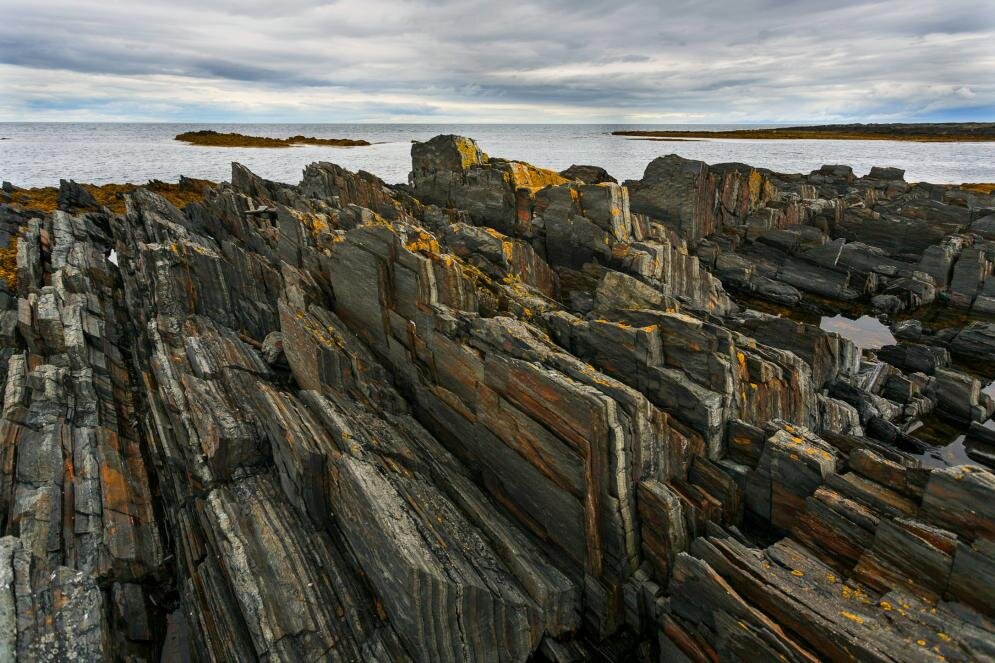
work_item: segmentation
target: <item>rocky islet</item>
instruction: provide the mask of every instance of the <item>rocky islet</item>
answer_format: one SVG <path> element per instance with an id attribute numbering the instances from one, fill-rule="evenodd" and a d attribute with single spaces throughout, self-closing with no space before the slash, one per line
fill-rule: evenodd
<path id="1" fill-rule="evenodd" d="M 304 145 L 343 147 L 369 146 L 370 142 L 360 139 L 332 138 L 321 138 L 298 135 L 285 138 L 277 138 L 262 136 L 254 136 L 233 132 L 219 132 L 212 130 L 199 130 L 180 133 L 175 136 L 175 140 L 194 145 L 214 147 L 271 148 L 285 148 Z"/>
<path id="2" fill-rule="evenodd" d="M 781 660 L 970 661 L 995 657 L 995 480 L 989 420 L 995 405 L 982 389 L 995 365 L 993 197 L 957 187 L 906 183 L 900 170 L 880 168 L 861 178 L 842 165 L 790 176 L 738 164 L 709 165 L 668 155 L 650 163 L 642 179 L 618 184 L 596 167 L 577 166 L 560 173 L 485 155 L 470 138 L 441 136 L 413 146 L 410 182 L 398 186 L 327 163 L 310 164 L 297 186 L 267 181 L 234 163 L 230 183 L 203 186 L 181 209 L 150 187 L 123 192 L 124 210 L 110 210 L 79 184 L 62 182 L 55 210 L 38 210 L 24 197 L 1 204 L 0 379 L 4 380 L 0 446 L 0 658 L 154 660 L 162 654 L 199 660 Z M 745 307 L 747 300 L 784 310 L 886 315 L 897 342 L 872 351 L 809 323 Z M 932 416 L 963 428 L 977 451 L 968 465 L 926 467 L 919 457 L 933 446 L 915 434 Z M 937 307 L 949 312 L 942 326 L 929 323 Z"/>

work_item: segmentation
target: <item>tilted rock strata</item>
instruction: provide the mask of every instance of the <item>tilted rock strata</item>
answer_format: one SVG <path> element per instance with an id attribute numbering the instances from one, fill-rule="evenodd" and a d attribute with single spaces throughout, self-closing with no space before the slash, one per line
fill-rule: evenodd
<path id="1" fill-rule="evenodd" d="M 818 237 L 845 216 L 837 198 L 783 197 L 791 179 L 744 166 L 710 167 L 665 159 L 638 185 L 623 187 L 589 166 L 556 173 L 484 155 L 470 139 L 444 136 L 414 146 L 411 183 L 398 187 L 324 163 L 309 165 L 297 187 L 263 180 L 235 163 L 231 179 L 181 211 L 148 189 L 129 193 L 124 215 L 82 199 L 55 213 L 35 215 L 0 206 L 0 222 L 17 259 L 0 300 L 0 365 L 5 384 L 0 427 L 0 653 L 2 657 L 154 660 L 160 653 L 199 660 L 755 660 L 758 656 L 791 660 L 978 660 L 994 655 L 995 475 L 977 465 L 931 470 L 919 466 L 912 428 L 935 409 L 982 430 L 994 404 L 951 358 L 995 352 L 994 333 L 981 322 L 943 335 L 909 328 L 901 343 L 874 355 L 813 326 L 738 308 L 722 284 L 789 300 L 809 270 L 844 258 L 850 266 L 830 294 L 870 293 L 867 274 L 926 285 L 928 279 L 872 248 Z M 833 171 L 817 186 L 833 188 L 847 173 Z"/>

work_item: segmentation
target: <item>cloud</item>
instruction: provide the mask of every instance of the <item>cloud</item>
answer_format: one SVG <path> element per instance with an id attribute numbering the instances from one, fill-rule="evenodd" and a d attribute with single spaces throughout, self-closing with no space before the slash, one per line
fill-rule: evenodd
<path id="1" fill-rule="evenodd" d="M 673 122 L 798 121 L 898 119 L 942 119 L 948 110 L 959 118 L 990 119 L 995 100 L 995 8 L 989 0 L 908 0 L 896 11 L 894 3 L 847 0 L 821 4 L 786 0 L 699 1 L 621 0 L 610 4 L 591 0 L 520 0 L 511 4 L 483 0 L 338 0 L 333 2 L 250 0 L 49 0 L 0 0 L 0 120 L 35 120 L 72 118 L 207 121 L 514 121 Z"/>

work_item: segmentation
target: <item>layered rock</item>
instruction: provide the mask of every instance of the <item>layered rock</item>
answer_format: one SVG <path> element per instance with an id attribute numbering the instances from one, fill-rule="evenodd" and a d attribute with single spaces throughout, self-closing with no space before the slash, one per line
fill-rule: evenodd
<path id="1" fill-rule="evenodd" d="M 711 165 L 671 155 L 653 160 L 640 180 L 628 181 L 632 210 L 659 220 L 691 245 L 730 289 L 760 299 L 793 306 L 799 303 L 822 310 L 849 306 L 850 302 L 867 297 L 876 311 L 892 314 L 929 305 L 939 297 L 951 305 L 984 313 L 995 311 L 990 247 L 984 210 L 995 204 L 991 197 L 950 187 L 906 183 L 900 169 L 876 168 L 860 179 L 847 166 L 826 166 L 806 176 L 775 173 L 739 164 Z"/>
<path id="2" fill-rule="evenodd" d="M 33 659 L 446 661 L 603 660 L 935 660 L 981 660 L 995 655 L 992 615 L 995 581 L 995 474 L 977 465 L 925 468 L 917 427 L 936 418 L 969 431 L 976 458 L 995 459 L 987 420 L 995 407 L 962 359 L 995 353 L 985 322 L 945 331 L 905 325 L 899 343 L 874 353 L 813 325 L 737 307 L 724 287 L 788 304 L 810 297 L 862 306 L 923 303 L 932 296 L 976 312 L 988 269 L 982 240 L 953 240 L 947 225 L 961 219 L 948 192 L 905 184 L 892 168 L 858 179 L 846 167 L 829 167 L 805 177 L 667 158 L 653 162 L 642 181 L 620 186 L 596 168 L 575 166 L 561 174 L 485 155 L 470 139 L 444 135 L 412 147 L 411 185 L 397 186 L 326 163 L 308 165 L 298 186 L 269 182 L 235 163 L 231 179 L 180 210 L 146 188 L 129 193 L 123 215 L 81 200 L 68 183 L 62 212 L 35 214 L 0 205 L 1 257 L 0 368 L 4 381 L 0 442 L 0 657 Z M 846 215 L 860 206 L 942 228 L 940 244 L 893 246 Z"/>
<path id="3" fill-rule="evenodd" d="M 409 176 L 415 195 L 424 202 L 456 210 L 466 210 L 472 223 L 527 241 L 561 276 L 562 283 L 579 285 L 562 293 L 568 298 L 591 288 L 583 273 L 608 268 L 631 274 L 667 295 L 686 301 L 690 306 L 722 314 L 734 308 L 719 282 L 689 252 L 687 243 L 662 224 L 631 213 L 628 189 L 608 180 L 593 184 L 567 181 L 563 176 L 518 162 L 489 158 L 469 139 L 442 135 L 425 143 L 416 143 L 412 149 L 413 170 Z"/>

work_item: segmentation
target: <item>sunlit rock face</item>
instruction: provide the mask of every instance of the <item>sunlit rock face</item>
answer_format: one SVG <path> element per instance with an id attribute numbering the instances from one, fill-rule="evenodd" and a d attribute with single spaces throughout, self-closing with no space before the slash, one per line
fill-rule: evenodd
<path id="1" fill-rule="evenodd" d="M 413 145 L 410 184 L 394 187 L 328 163 L 310 164 L 298 186 L 267 181 L 235 163 L 230 184 L 208 185 L 181 209 L 147 187 L 126 192 L 116 212 L 67 183 L 56 212 L 7 201 L 0 205 L 0 378 L 4 379 L 0 446 L 0 659 L 153 660 L 163 651 L 178 660 L 509 661 L 544 660 L 983 660 L 994 657 L 995 537 L 992 400 L 980 384 L 995 355 L 991 323 L 979 317 L 991 272 L 984 233 L 967 232 L 990 200 L 902 182 L 900 171 L 878 168 L 865 179 L 838 165 L 804 176 L 664 157 L 651 163 L 643 180 L 621 185 L 586 165 L 559 173 L 485 155 L 469 138 L 443 136 Z M 819 328 L 820 314 L 891 322 L 892 336 L 871 343 L 848 328 Z M 872 219 L 931 232 L 899 241 L 863 228 Z M 944 456 L 922 431 L 950 430 L 965 452 Z"/>

